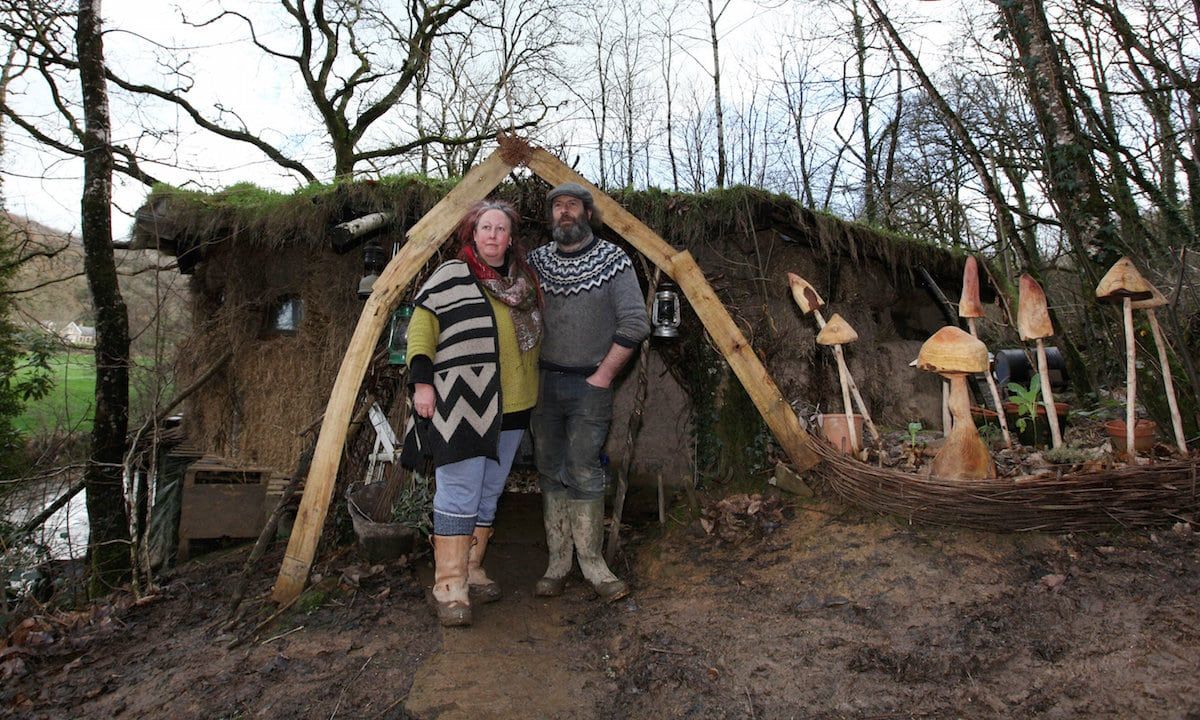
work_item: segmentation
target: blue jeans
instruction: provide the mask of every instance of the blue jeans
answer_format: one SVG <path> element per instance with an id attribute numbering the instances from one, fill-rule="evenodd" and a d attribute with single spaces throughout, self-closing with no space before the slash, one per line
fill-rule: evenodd
<path id="1" fill-rule="evenodd" d="M 539 473 L 540 486 L 543 493 L 567 493 L 570 499 L 587 500 L 603 498 L 606 475 L 600 463 L 600 453 L 608 433 L 613 411 L 613 392 L 611 388 L 599 388 L 588 384 L 582 375 L 542 370 L 539 401 L 533 412 L 531 420 L 535 459 Z"/>
<path id="2" fill-rule="evenodd" d="M 436 468 L 436 487 L 433 504 L 434 535 L 471 535 L 476 526 L 490 527 L 494 522 L 498 500 L 503 490 L 524 430 L 504 430 L 499 437 L 498 460 L 478 456 Z"/>

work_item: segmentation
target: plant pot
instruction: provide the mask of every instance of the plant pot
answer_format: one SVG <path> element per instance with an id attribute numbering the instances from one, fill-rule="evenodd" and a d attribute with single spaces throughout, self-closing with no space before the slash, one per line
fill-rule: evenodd
<path id="1" fill-rule="evenodd" d="M 1157 425 L 1153 420 L 1145 419 L 1136 419 L 1134 429 L 1134 452 L 1147 452 L 1154 446 L 1157 430 Z M 1126 452 L 1126 424 L 1125 420 L 1118 419 L 1105 422 L 1104 427 L 1109 436 L 1114 452 L 1122 453 Z"/>
<path id="2" fill-rule="evenodd" d="M 412 552 L 415 545 L 417 533 L 414 528 L 400 523 L 384 522 L 374 522 L 363 509 L 373 507 L 379 495 L 386 483 L 379 482 L 366 485 L 354 486 L 346 491 L 347 506 L 356 535 L 369 563 L 376 564 L 392 561 Z"/>
<path id="3" fill-rule="evenodd" d="M 1021 444 L 1033 447 L 1041 447 L 1048 446 L 1051 442 L 1049 423 L 1047 419 L 1045 405 L 1039 401 L 1037 405 L 1037 415 L 1036 422 L 1030 423 L 1026 416 L 1026 428 L 1021 431 L 1017 421 L 1022 417 L 1015 403 L 1007 402 L 1003 404 L 1010 432 L 1019 440 Z M 1056 402 L 1055 407 L 1060 430 L 1064 432 L 1066 427 L 1069 407 L 1068 403 Z"/>
<path id="4" fill-rule="evenodd" d="M 857 443 L 852 446 L 847 428 L 846 415 L 842 413 L 836 414 L 818 414 L 817 422 L 823 436 L 835 447 L 847 454 L 857 453 L 862 448 L 864 416 L 858 414 L 851 414 Z"/>

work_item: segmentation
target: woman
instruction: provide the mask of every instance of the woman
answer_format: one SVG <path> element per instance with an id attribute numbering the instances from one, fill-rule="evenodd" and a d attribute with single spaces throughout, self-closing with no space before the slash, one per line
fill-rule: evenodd
<path id="1" fill-rule="evenodd" d="M 407 348 L 415 414 L 431 421 L 424 433 L 424 452 L 432 457 L 435 465 L 434 528 L 435 581 L 432 593 L 442 626 L 471 624 L 470 598 L 487 603 L 501 597 L 499 586 L 487 577 L 481 565 L 492 531 L 496 506 L 537 397 L 539 351 L 542 334 L 541 295 L 537 281 L 512 233 L 519 219 L 511 204 L 483 200 L 470 208 L 456 231 L 460 244 L 459 258 L 443 263 L 432 273 L 415 298 L 416 309 L 410 324 Z"/>

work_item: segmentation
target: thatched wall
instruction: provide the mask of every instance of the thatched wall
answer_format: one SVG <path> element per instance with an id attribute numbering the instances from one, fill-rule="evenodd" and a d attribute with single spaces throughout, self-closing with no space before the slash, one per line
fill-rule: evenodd
<path id="1" fill-rule="evenodd" d="M 379 237 L 386 249 L 447 190 L 446 184 L 404 178 L 377 183 L 358 183 L 282 196 L 242 187 L 211 196 L 157 189 L 138 214 L 135 241 L 179 255 L 182 267 L 193 274 L 195 336 L 181 347 L 181 383 L 186 383 L 226 349 L 234 350 L 234 360 L 196 395 L 187 412 L 188 437 L 205 451 L 286 470 L 292 467 L 302 445 L 297 433 L 312 423 L 322 411 L 361 306 L 354 293 L 363 268 L 359 249 L 338 256 L 329 249 L 328 231 L 334 224 L 375 211 L 390 211 L 400 218 Z M 803 420 L 811 411 L 841 407 L 832 355 L 815 345 L 815 324 L 796 310 L 786 286 L 785 271 L 798 272 L 816 285 L 830 304 L 827 315 L 838 311 L 858 330 L 861 340 L 847 350 L 850 365 L 878 422 L 900 424 L 914 418 L 932 422 L 939 416 L 937 380 L 907 368 L 921 341 L 941 324 L 939 311 L 914 280 L 914 267 L 924 266 L 954 298 L 962 265 L 951 253 L 906 238 L 885 235 L 804 209 L 787 198 L 743 187 L 697 195 L 645 191 L 616 194 L 615 198 L 676 247 L 689 249 Z M 711 456 L 713 446 L 723 446 L 722 464 L 734 462 L 742 444 L 762 441 L 758 420 L 728 410 L 739 406 L 722 363 L 707 349 L 696 317 L 685 312 L 684 339 L 652 352 L 647 421 L 635 451 L 636 463 L 645 475 L 670 467 L 672 476 L 684 474 L 682 453 Z M 513 202 L 523 215 L 523 240 L 529 248 L 546 241 L 543 219 L 545 185 L 533 178 L 505 184 L 495 193 Z M 305 316 L 296 335 L 263 335 L 272 300 L 290 292 L 303 298 Z M 616 422 L 609 455 L 619 463 L 625 444 L 624 420 Z M 635 383 L 631 372 L 618 395 L 618 413 L 630 406 Z M 740 436 L 736 425 L 754 426 Z M 701 448 L 691 439 L 699 429 Z"/>

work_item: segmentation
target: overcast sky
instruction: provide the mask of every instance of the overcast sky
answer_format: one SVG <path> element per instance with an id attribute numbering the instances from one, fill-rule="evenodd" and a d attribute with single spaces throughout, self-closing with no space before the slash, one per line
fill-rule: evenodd
<path id="1" fill-rule="evenodd" d="M 178 4 L 128 0 L 107 0 L 102 7 L 105 19 L 107 60 L 117 74 L 161 85 L 157 62 L 186 58 L 195 86 L 191 96 L 197 106 L 212 98 L 235 110 L 249 127 L 304 160 L 311 167 L 324 167 L 330 155 L 321 142 L 320 124 L 300 99 L 302 92 L 294 71 L 270 59 L 247 42 L 247 34 L 241 25 L 228 20 L 206 30 L 182 26 Z M 134 108 L 114 90 L 112 96 L 115 142 L 133 146 L 162 163 L 146 165 L 152 174 L 172 184 L 214 189 L 245 181 L 282 190 L 294 189 L 299 183 L 251 146 L 220 139 L 194 128 L 179 112 L 160 106 Z M 82 163 L 43 152 L 21 130 L 5 125 L 6 156 L 3 165 L 7 209 L 63 231 L 77 230 Z M 727 94 L 742 92 L 737 85 L 752 79 L 755 62 L 768 62 L 770 32 L 797 21 L 799 4 L 783 2 L 771 8 L 745 0 L 733 0 L 723 24 L 722 52 Z M 130 216 L 145 196 L 147 188 L 118 176 L 114 193 L 114 236 L 119 239 L 130 232 Z M 954 13 L 959 0 L 932 3 L 901 0 L 894 3 L 907 12 L 918 11 L 933 19 Z M 30 95 L 10 98 L 10 102 L 32 116 L 49 111 L 48 98 Z M 213 15 L 213 3 L 196 0 L 187 4 L 189 18 L 198 19 Z M 145 137 L 143 127 L 169 128 L 177 134 L 157 143 Z M 680 60 L 698 74 L 709 50 L 701 46 L 693 49 L 694 60 Z M 261 34 L 264 41 L 281 44 L 288 39 L 283 28 Z M 936 62 L 937 45 L 918 41 L 930 62 Z M 247 12 L 261 11 L 265 3 L 250 1 L 237 4 Z M 154 52 L 145 38 L 152 38 L 164 47 Z M 937 35 L 937 22 L 926 26 L 926 31 Z"/>

